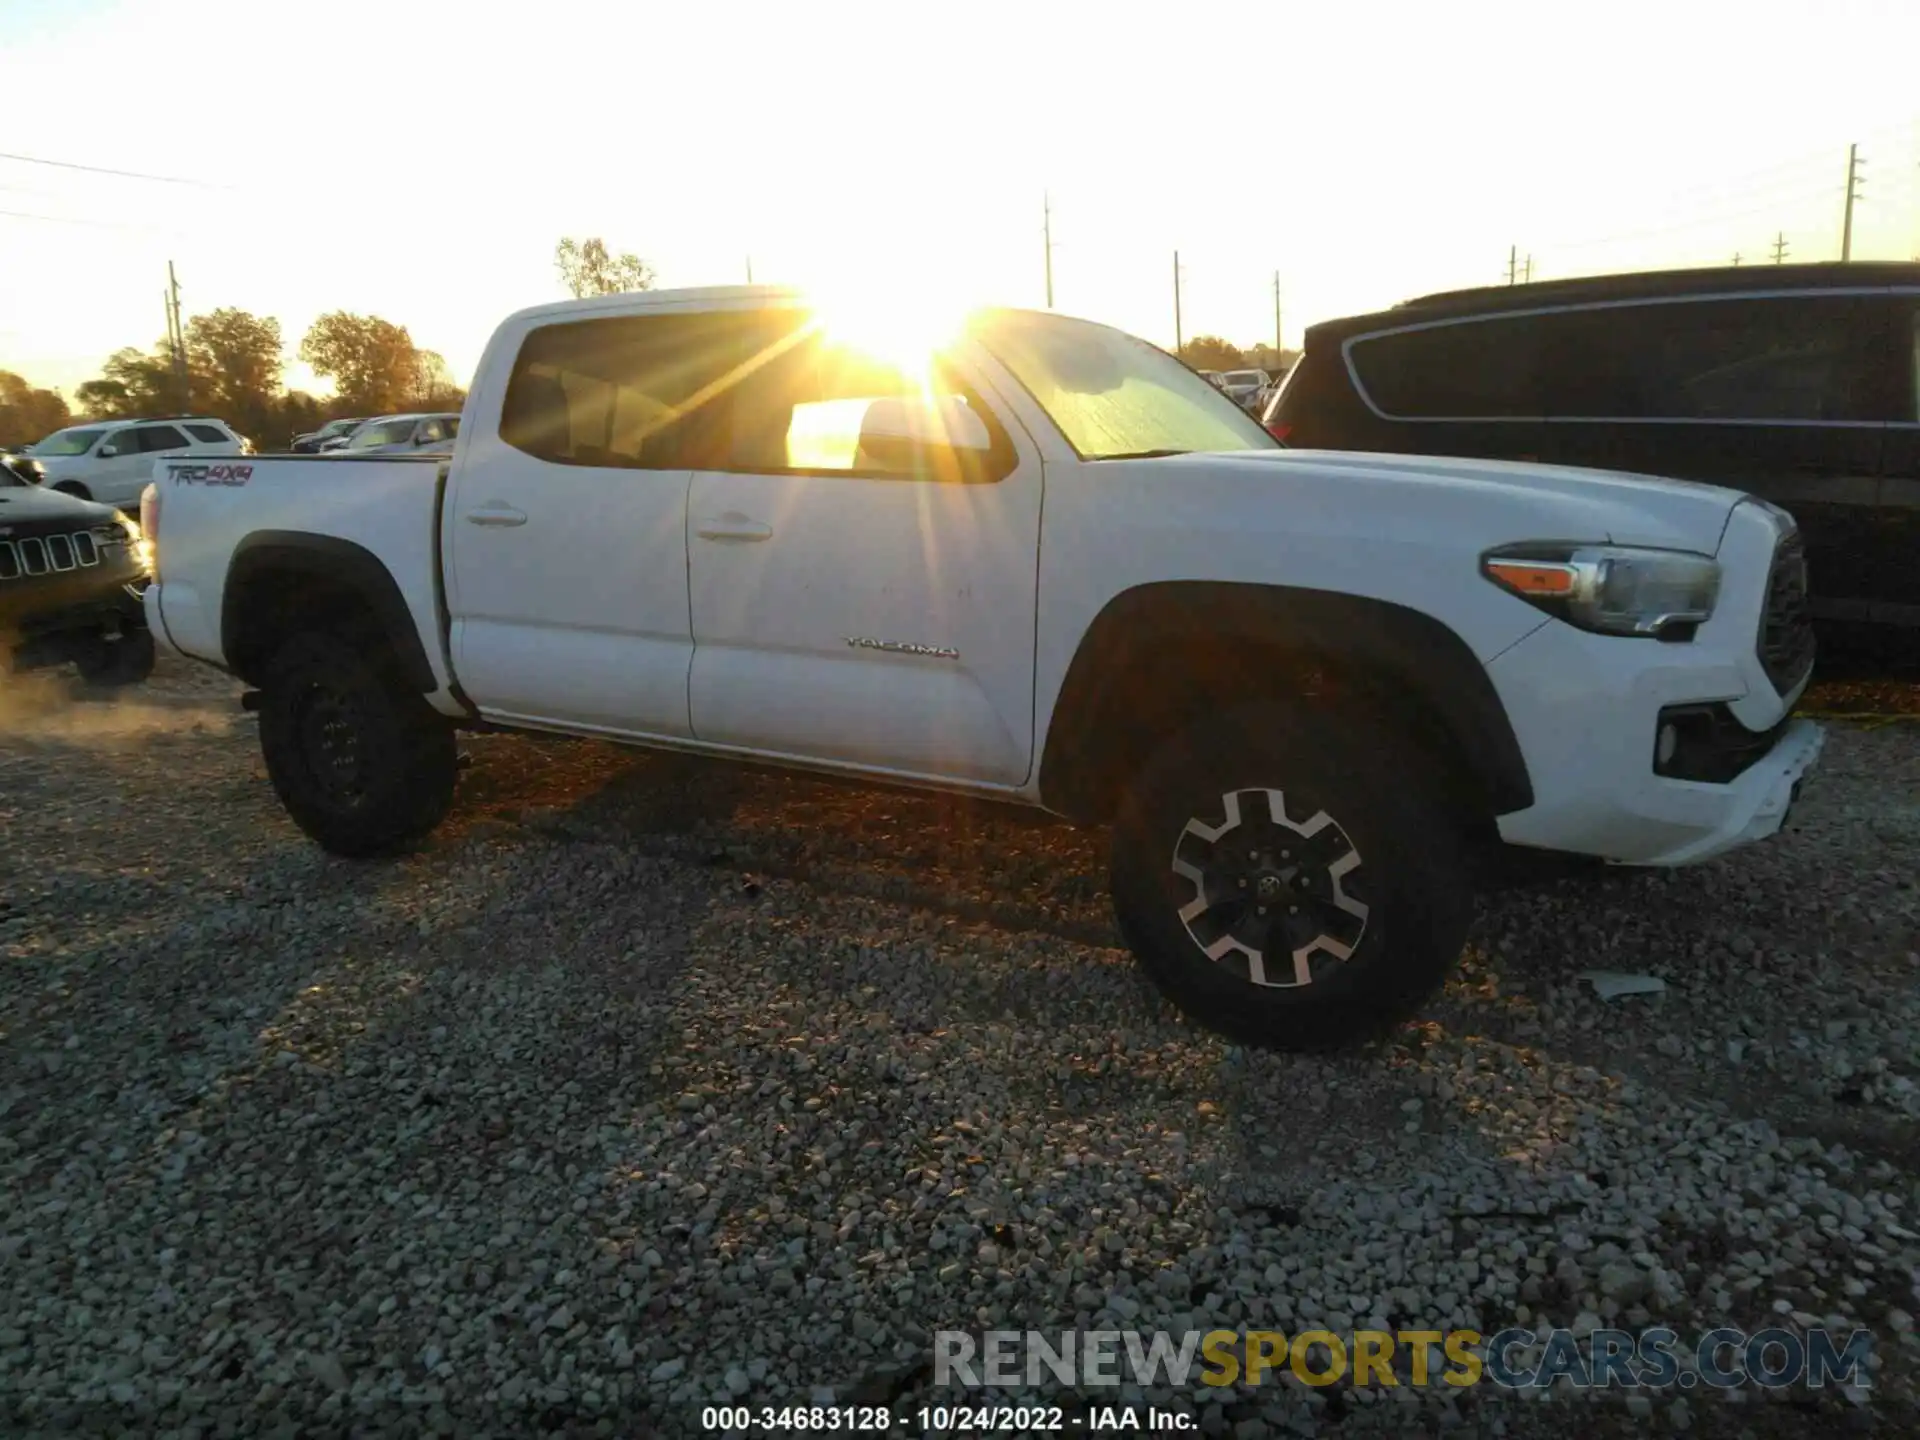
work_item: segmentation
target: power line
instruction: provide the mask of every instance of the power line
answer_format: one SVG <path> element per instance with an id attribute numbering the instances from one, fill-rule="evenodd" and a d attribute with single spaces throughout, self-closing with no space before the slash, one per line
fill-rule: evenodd
<path id="1" fill-rule="evenodd" d="M 233 188 L 201 180 L 110 168 L 12 153 L 0 152 L 1 160 L 153 182 L 185 185 L 213 189 L 226 189 Z"/>

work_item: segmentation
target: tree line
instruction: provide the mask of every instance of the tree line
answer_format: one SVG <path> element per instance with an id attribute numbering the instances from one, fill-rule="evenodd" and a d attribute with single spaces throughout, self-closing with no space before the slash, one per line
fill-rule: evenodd
<path id="1" fill-rule="evenodd" d="M 1282 350 L 1266 344 L 1242 348 L 1218 336 L 1200 335 L 1186 341 L 1179 349 L 1178 357 L 1193 369 L 1219 372 L 1242 369 L 1262 369 L 1270 374 L 1288 371 L 1299 356 L 1299 351 L 1288 349 Z"/>
<path id="2" fill-rule="evenodd" d="M 165 339 L 146 350 L 125 346 L 105 360 L 100 375 L 75 387 L 73 406 L 56 391 L 35 387 L 18 375 L 0 371 L 0 443 L 27 444 L 77 419 L 114 419 L 166 413 L 207 413 L 224 419 L 239 432 L 271 446 L 338 416 L 365 416 L 414 409 L 457 409 L 465 399 L 440 354 L 416 345 L 406 328 L 380 317 L 336 310 L 317 319 L 300 342 L 297 356 L 334 385 L 334 395 L 322 397 L 284 387 L 285 352 L 279 320 L 228 306 L 193 318 L 184 325 L 184 364 L 178 365 Z"/>

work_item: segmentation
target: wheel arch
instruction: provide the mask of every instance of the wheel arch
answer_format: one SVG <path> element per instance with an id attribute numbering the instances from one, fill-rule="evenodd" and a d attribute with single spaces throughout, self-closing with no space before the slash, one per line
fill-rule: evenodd
<path id="1" fill-rule="evenodd" d="M 1494 817 L 1533 804 L 1531 783 L 1517 737 L 1484 667 L 1458 633 L 1430 615 L 1392 602 L 1320 590 L 1250 583 L 1183 581 L 1138 586 L 1113 597 L 1090 625 L 1067 670 L 1047 727 L 1038 782 L 1043 805 L 1071 819 L 1092 823 L 1110 818 L 1121 789 L 1157 740 L 1219 703 L 1305 696 L 1328 704 L 1354 700 L 1413 741 L 1441 768 L 1452 799 L 1490 827 Z"/>
<path id="2" fill-rule="evenodd" d="M 222 596 L 221 647 L 229 669 L 248 683 L 256 683 L 277 644 L 295 628 L 330 625 L 372 632 L 368 638 L 384 642 L 405 683 L 425 695 L 439 685 L 400 587 L 383 561 L 366 547 L 347 539 L 308 532 L 268 530 L 249 533 L 235 548 Z"/>

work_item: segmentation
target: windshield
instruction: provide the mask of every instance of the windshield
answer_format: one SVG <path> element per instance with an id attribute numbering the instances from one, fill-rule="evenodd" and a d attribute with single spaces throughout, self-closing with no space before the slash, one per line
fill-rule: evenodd
<path id="1" fill-rule="evenodd" d="M 362 422 L 357 419 L 340 419 L 329 422 L 321 428 L 318 434 L 321 438 L 333 438 L 347 433 Z"/>
<path id="2" fill-rule="evenodd" d="M 1265 378 L 1260 372 L 1254 371 L 1229 372 L 1225 377 L 1225 383 L 1238 386 L 1261 385 L 1265 383 Z"/>
<path id="3" fill-rule="evenodd" d="M 1112 459 L 1206 451 L 1231 451 L 1278 448 L 1275 440 L 1221 391 L 1169 355 L 1143 341 L 1103 325 L 1028 312 L 988 312 L 976 333 L 985 345 L 1029 391 L 1083 459 Z"/>
<path id="4" fill-rule="evenodd" d="M 78 456 L 87 453 L 104 432 L 101 428 L 58 430 L 33 446 L 33 453 L 40 457 Z"/>

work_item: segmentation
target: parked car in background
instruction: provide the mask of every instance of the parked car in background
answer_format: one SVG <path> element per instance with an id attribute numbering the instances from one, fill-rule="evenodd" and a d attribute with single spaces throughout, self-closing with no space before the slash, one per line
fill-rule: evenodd
<path id="1" fill-rule="evenodd" d="M 339 456 L 367 456 L 405 453 L 449 455 L 457 438 L 461 416 L 457 413 L 392 415 L 368 420 L 355 429 L 347 439 L 327 444 L 321 452 Z"/>
<path id="2" fill-rule="evenodd" d="M 294 437 L 289 449 L 294 453 L 315 453 L 327 447 L 327 442 L 336 440 L 345 441 L 357 427 L 365 422 L 363 416 L 330 420 L 317 430 Z"/>
<path id="3" fill-rule="evenodd" d="M 1220 373 L 1213 370 L 1199 370 L 1197 373 L 1204 379 L 1210 383 L 1218 387 L 1220 383 Z"/>
<path id="4" fill-rule="evenodd" d="M 147 678 L 156 654 L 141 596 L 150 572 L 148 551 L 137 523 L 113 507 L 42 488 L 9 467 L 0 467 L 0 674 L 72 664 L 88 682 L 105 685 L 131 684 Z"/>
<path id="5" fill-rule="evenodd" d="M 1223 393 L 1247 410 L 1256 407 L 1260 395 L 1270 383 L 1269 377 L 1265 371 L 1256 369 L 1223 372 L 1219 382 Z"/>
<path id="6" fill-rule="evenodd" d="M 358 856 L 405 846 L 443 818 L 456 786 L 458 726 L 559 732 L 996 798 L 1111 829 L 1111 886 L 1121 933 L 1161 988 L 1202 1021 L 1252 1043 L 1329 1044 L 1415 1006 L 1454 969 L 1470 924 L 1474 882 L 1521 849 L 1647 865 L 1687 865 L 1775 833 L 1823 741 L 1817 724 L 1791 716 L 1812 665 L 1811 638 L 1780 577 L 1799 567 L 1791 519 L 1736 491 L 1535 465 L 1293 452 L 1165 351 L 1108 327 L 1045 312 L 985 310 L 948 343 L 889 362 L 791 291 L 732 287 L 605 296 L 538 307 L 505 319 L 482 356 L 453 464 L 400 453 L 347 463 L 296 455 L 253 461 L 245 485 L 210 484 L 195 465 L 158 463 L 143 511 L 160 555 L 147 613 L 161 645 L 229 670 L 248 686 L 270 782 L 295 822 L 331 851 Z M 340 484 L 312 483 L 329 466 L 355 471 Z"/>
<path id="7" fill-rule="evenodd" d="M 1263 416 L 1272 432 L 1297 447 L 1535 460 L 1707 482 L 1759 495 L 1795 515 L 1804 536 L 1815 618 L 1920 628 L 1920 264 L 1860 262 L 1616 275 L 1431 295 L 1379 313 L 1329 321 L 1308 330 L 1303 356 Z"/>
<path id="8" fill-rule="evenodd" d="M 30 454 L 41 470 L 40 481 L 49 488 L 126 509 L 135 508 L 158 460 L 252 454 L 252 445 L 218 418 L 202 416 L 169 416 L 150 419 L 95 422 L 66 427 L 33 444 Z"/>

